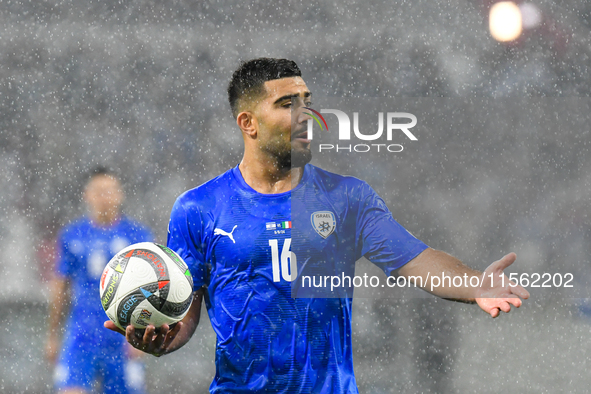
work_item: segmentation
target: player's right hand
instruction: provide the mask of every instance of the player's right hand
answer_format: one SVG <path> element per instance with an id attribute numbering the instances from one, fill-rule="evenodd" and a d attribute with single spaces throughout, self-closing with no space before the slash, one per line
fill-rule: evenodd
<path id="1" fill-rule="evenodd" d="M 104 327 L 113 331 L 118 332 L 125 336 L 127 340 L 133 347 L 146 353 L 151 354 L 157 357 L 167 353 L 170 345 L 183 326 L 182 322 L 176 323 L 172 331 L 169 326 L 165 324 L 158 329 L 157 329 L 152 325 L 148 325 L 144 331 L 143 334 L 131 325 L 127 326 L 126 330 L 124 331 L 117 327 L 112 321 L 109 320 L 104 323 Z"/>
<path id="2" fill-rule="evenodd" d="M 515 253 L 509 253 L 499 260 L 494 262 L 486 269 L 482 275 L 482 283 L 476 290 L 475 301 L 483 310 L 494 318 L 498 316 L 501 311 L 507 313 L 511 312 L 511 306 L 518 308 L 522 305 L 522 299 L 528 299 L 531 294 L 521 286 L 512 284 L 508 277 L 504 274 L 504 270 L 512 264 L 516 259 Z"/>

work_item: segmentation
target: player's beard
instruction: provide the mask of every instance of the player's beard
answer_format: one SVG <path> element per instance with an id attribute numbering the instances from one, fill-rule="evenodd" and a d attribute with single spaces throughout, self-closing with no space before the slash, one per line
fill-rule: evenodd
<path id="1" fill-rule="evenodd" d="M 273 144 L 268 144 L 264 149 L 270 156 L 275 158 L 278 168 L 288 169 L 303 167 L 312 160 L 312 153 L 309 147 L 300 147 L 296 148 L 292 146 L 292 143 L 288 142 L 287 143 Z"/>
<path id="2" fill-rule="evenodd" d="M 290 164 L 291 168 L 298 168 L 303 167 L 311 161 L 312 157 L 312 151 L 308 148 L 301 148 L 297 149 L 292 147 L 290 157 Z"/>
<path id="3" fill-rule="evenodd" d="M 312 160 L 312 154 L 310 149 L 299 148 L 301 149 L 293 149 L 285 151 L 275 155 L 277 162 L 279 168 L 287 169 L 304 167 L 308 163 Z"/>

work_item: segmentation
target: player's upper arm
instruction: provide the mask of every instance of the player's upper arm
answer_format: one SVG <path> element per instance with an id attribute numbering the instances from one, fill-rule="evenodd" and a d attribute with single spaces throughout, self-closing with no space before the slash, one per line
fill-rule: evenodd
<path id="1" fill-rule="evenodd" d="M 205 257 L 203 237 L 203 222 L 198 208 L 194 205 L 185 206 L 181 197 L 175 203 L 172 210 L 168 229 L 167 246 L 179 254 L 180 257 L 186 262 L 193 277 L 194 283 L 194 289 L 196 291 L 206 284 L 206 278 L 207 270 L 205 262 Z"/>
<path id="2" fill-rule="evenodd" d="M 49 284 L 50 290 L 51 307 L 56 315 L 61 315 L 63 312 L 68 310 L 71 299 L 70 289 L 71 287 L 69 279 L 58 274 L 56 274 L 52 279 Z M 56 316 L 57 320 L 61 319 L 61 316 Z"/>
<path id="3" fill-rule="evenodd" d="M 362 244 L 361 254 L 378 266 L 388 275 L 411 261 L 427 248 L 425 244 L 414 236 L 394 219 L 385 203 L 369 185 L 363 184 L 358 217 L 359 240 Z"/>

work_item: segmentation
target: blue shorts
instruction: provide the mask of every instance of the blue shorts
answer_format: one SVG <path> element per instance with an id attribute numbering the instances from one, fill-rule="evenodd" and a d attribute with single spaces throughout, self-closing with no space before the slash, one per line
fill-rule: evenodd
<path id="1" fill-rule="evenodd" d="M 136 394 L 143 393 L 144 379 L 143 365 L 137 363 L 127 364 L 127 356 L 125 350 L 125 340 L 120 334 L 108 332 L 99 339 L 82 334 L 66 334 L 63 349 L 60 355 L 54 374 L 55 389 L 60 390 L 77 387 L 91 392 L 96 381 L 100 382 L 104 393 L 123 394 Z"/>

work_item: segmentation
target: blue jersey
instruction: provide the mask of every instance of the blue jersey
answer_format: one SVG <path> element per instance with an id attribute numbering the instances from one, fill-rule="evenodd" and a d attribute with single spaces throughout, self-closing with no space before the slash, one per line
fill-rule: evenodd
<path id="1" fill-rule="evenodd" d="M 152 240 L 152 235 L 146 227 L 125 217 L 110 226 L 100 226 L 85 217 L 63 228 L 58 240 L 58 252 L 57 271 L 60 276 L 71 281 L 71 307 L 68 325 L 70 332 L 69 336 L 84 336 L 88 338 L 102 338 L 109 334 L 109 330 L 104 330 L 103 323 L 106 319 L 106 315 L 101 305 L 99 293 L 99 280 L 105 266 L 114 255 L 126 246 L 134 243 Z M 94 346 L 94 341 L 88 345 Z M 122 336 L 115 334 L 117 338 Z"/>
<path id="2" fill-rule="evenodd" d="M 168 245 L 182 256 L 189 266 L 194 279 L 195 289 L 207 286 L 206 304 L 213 328 L 217 335 L 216 358 L 216 374 L 210 388 L 211 393 L 243 393 L 258 392 L 281 393 L 358 393 L 353 371 L 351 329 L 351 293 L 346 289 L 342 292 L 309 292 L 299 279 L 305 275 L 354 275 L 355 261 L 364 256 L 382 268 L 388 275 L 411 260 L 427 247 L 397 223 L 384 203 L 366 183 L 355 178 L 339 176 L 307 164 L 299 184 L 290 192 L 278 194 L 260 194 L 247 185 L 237 167 L 206 183 L 181 195 L 174 205 L 169 226 Z"/>

